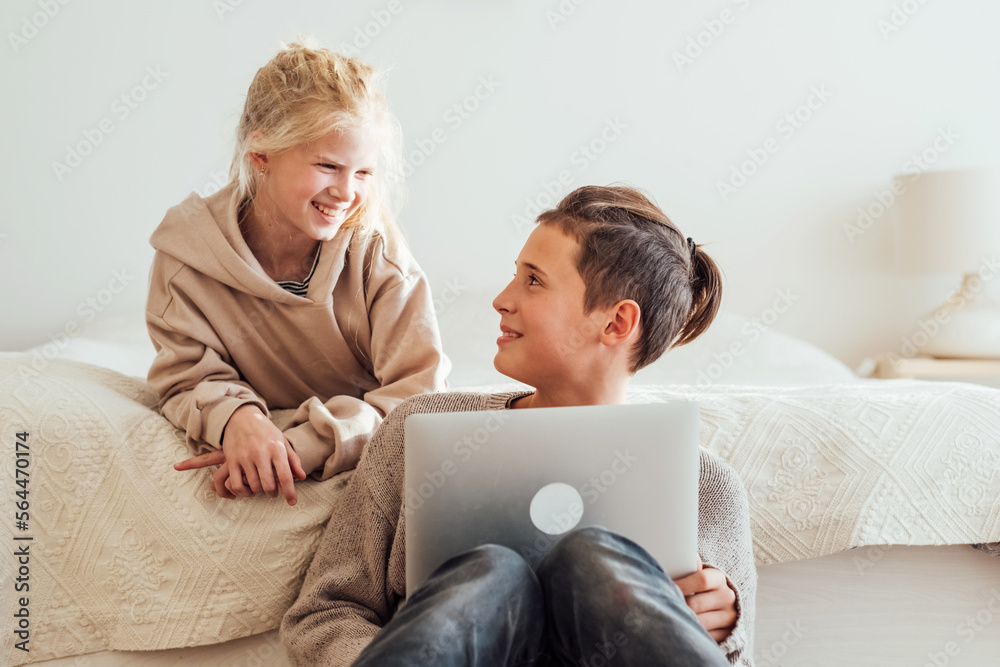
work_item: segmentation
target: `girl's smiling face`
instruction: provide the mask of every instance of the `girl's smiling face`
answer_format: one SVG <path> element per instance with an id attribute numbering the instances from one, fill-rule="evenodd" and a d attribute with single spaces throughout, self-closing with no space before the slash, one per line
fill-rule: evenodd
<path id="1" fill-rule="evenodd" d="M 576 267 L 581 247 L 575 238 L 564 233 L 556 225 L 539 225 L 533 230 L 515 262 L 516 272 L 513 281 L 493 300 L 493 306 L 501 316 L 501 337 L 496 340 L 499 348 L 494 360 L 494 367 L 501 373 L 536 388 L 557 386 L 561 383 L 585 382 L 604 324 L 605 315 L 599 308 L 588 315 L 584 311 L 585 282 Z"/>
<path id="2" fill-rule="evenodd" d="M 331 240 L 340 227 L 364 202 L 369 192 L 380 146 L 373 133 L 359 128 L 346 128 L 331 133 L 315 141 L 299 145 L 290 149 L 260 157 L 265 172 L 255 202 L 255 207 L 264 221 L 288 232 L 290 238 L 303 235 L 315 241 Z"/>

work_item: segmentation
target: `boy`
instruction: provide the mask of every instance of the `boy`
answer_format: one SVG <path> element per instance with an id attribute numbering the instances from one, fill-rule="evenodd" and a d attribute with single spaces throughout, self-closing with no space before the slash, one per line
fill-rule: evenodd
<path id="1" fill-rule="evenodd" d="M 679 231 L 656 206 L 634 188 L 585 186 L 571 193 L 554 210 L 543 213 L 515 263 L 515 278 L 492 303 L 501 317 L 495 368 L 536 390 L 495 394 L 427 394 L 409 399 L 387 417 L 364 452 L 342 509 L 330 522 L 298 598 L 283 619 L 280 634 L 295 665 L 603 665 L 613 658 L 616 665 L 751 665 L 752 623 L 756 583 L 745 490 L 730 466 L 703 449 L 699 486 L 699 570 L 673 582 L 639 545 L 603 529 L 589 528 L 567 532 L 534 572 L 518 554 L 504 547 L 485 545 L 447 561 L 406 602 L 403 485 L 403 424 L 407 415 L 419 412 L 510 409 L 625 403 L 628 379 L 669 347 L 690 342 L 711 324 L 721 297 L 720 275 L 713 261 Z"/>

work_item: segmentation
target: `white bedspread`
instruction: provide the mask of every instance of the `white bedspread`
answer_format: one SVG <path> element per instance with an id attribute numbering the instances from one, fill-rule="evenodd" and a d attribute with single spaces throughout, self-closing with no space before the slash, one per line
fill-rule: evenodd
<path id="1" fill-rule="evenodd" d="M 30 546 L 30 591 L 22 594 L 29 598 L 30 654 L 14 649 L 12 612 L 3 614 L 0 664 L 13 665 L 104 650 L 150 650 L 215 643 L 275 629 L 283 613 L 294 600 L 337 497 L 349 478 L 349 472 L 323 482 L 297 485 L 299 503 L 291 508 L 283 500 L 260 497 L 226 502 L 209 490 L 211 471 L 176 472 L 171 464 L 189 457 L 182 433 L 155 411 L 156 397 L 141 380 L 77 361 L 51 360 L 36 372 L 28 354 L 0 353 L 0 419 L 4 456 L 2 500 L 9 509 L 15 497 L 13 453 L 17 432 L 27 432 L 31 456 L 29 475 L 30 529 L 16 531 L 11 513 L 5 522 L 5 552 L 14 544 L 11 533 L 33 536 Z M 5 600 L 9 599 L 17 566 L 10 555 L 0 559 Z M 275 413 L 276 422 L 291 417 L 292 410 Z"/>
<path id="2" fill-rule="evenodd" d="M 870 380 L 851 385 L 843 384 L 808 387 L 717 387 L 707 391 L 685 386 L 635 388 L 630 399 L 639 402 L 661 401 L 673 396 L 697 400 L 701 408 L 701 443 L 733 465 L 748 489 L 756 562 L 761 565 L 815 557 L 858 546 L 881 544 L 929 545 L 1000 542 L 1000 390 L 964 383 L 936 383 L 907 380 Z"/>
<path id="3" fill-rule="evenodd" d="M 299 484 L 299 504 L 293 508 L 274 498 L 221 501 L 208 490 L 209 470 L 178 474 L 170 464 L 187 456 L 182 435 L 154 411 L 155 398 L 141 380 L 84 363 L 54 360 L 34 371 L 29 354 L 1 353 L 0 358 L 0 421 L 6 461 L 2 497 L 5 503 L 15 499 L 13 452 L 17 431 L 30 433 L 30 530 L 21 533 L 5 521 L 8 546 L 14 535 L 31 535 L 31 654 L 13 649 L 11 615 L 4 615 L 2 664 L 14 664 L 109 649 L 144 650 L 213 643 L 273 629 L 292 600 L 348 473 L 326 482 Z M 879 544 L 958 544 L 1000 541 L 1000 390 L 971 385 L 901 381 L 865 381 L 860 383 L 799 387 L 718 386 L 702 390 L 685 385 L 634 387 L 629 400 L 642 403 L 689 397 L 701 403 L 703 445 L 732 463 L 748 486 L 757 563 L 767 564 L 818 556 L 856 546 Z M 12 590 L 16 567 L 11 557 L 0 559 L 6 591 Z"/>

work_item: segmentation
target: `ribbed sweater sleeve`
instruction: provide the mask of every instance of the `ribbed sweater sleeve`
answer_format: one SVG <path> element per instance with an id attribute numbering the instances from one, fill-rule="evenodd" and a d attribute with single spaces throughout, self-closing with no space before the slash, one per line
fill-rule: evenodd
<path id="1" fill-rule="evenodd" d="M 744 485 L 733 468 L 715 454 L 703 449 L 700 454 L 698 541 L 699 554 L 704 565 L 717 568 L 727 576 L 729 584 L 736 594 L 738 618 L 733 631 L 720 645 L 732 665 L 752 667 L 752 643 L 754 631 L 755 604 L 757 577 L 753 555 L 748 501 Z"/>
<path id="2" fill-rule="evenodd" d="M 402 548 L 395 545 L 402 540 L 402 533 L 398 531 L 399 513 L 387 512 L 386 499 L 388 485 L 378 483 L 378 475 L 395 476 L 386 464 L 395 457 L 392 452 L 398 448 L 389 435 L 396 430 L 393 415 L 382 425 L 368 446 L 344 493 L 342 502 L 330 519 L 296 601 L 283 617 L 280 632 L 292 665 L 323 665 L 334 667 L 350 665 L 386 622 L 391 618 L 404 591 L 405 561 Z"/>

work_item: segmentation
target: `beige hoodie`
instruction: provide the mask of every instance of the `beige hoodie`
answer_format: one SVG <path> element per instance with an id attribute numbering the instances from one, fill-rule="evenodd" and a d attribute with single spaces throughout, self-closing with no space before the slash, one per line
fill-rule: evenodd
<path id="1" fill-rule="evenodd" d="M 170 209 L 150 240 L 155 249 L 146 314 L 147 326 L 157 354 L 148 374 L 148 383 L 159 393 L 161 413 L 187 433 L 187 442 L 197 454 L 221 447 L 223 430 L 233 412 L 244 404 L 256 404 L 267 414 L 269 409 L 298 408 L 283 433 L 301 458 L 305 471 L 320 480 L 356 466 L 365 444 L 388 412 L 410 395 L 443 390 L 450 364 L 443 354 L 427 280 L 406 247 L 379 236 L 363 245 L 350 229 L 341 229 L 333 239 L 323 242 L 318 264 L 305 297 L 293 295 L 268 277 L 244 241 L 237 224 L 235 188 L 230 185 L 206 199 L 194 194 Z"/>

